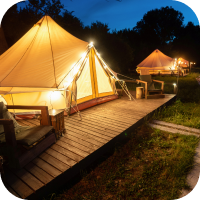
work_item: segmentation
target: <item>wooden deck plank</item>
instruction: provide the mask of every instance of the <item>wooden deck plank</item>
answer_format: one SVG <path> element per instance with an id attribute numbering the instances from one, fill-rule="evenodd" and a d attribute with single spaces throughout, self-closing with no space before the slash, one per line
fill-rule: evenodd
<path id="1" fill-rule="evenodd" d="M 107 108 L 106 110 L 103 108 L 98 110 L 97 113 L 113 115 L 118 116 L 122 116 L 126 118 L 130 118 L 139 119 L 142 117 L 143 117 L 148 113 L 147 110 L 146 111 L 144 107 L 142 112 L 140 112 L 135 109 L 131 110 L 127 108 L 122 108 L 110 106 L 108 110 Z"/>
<path id="2" fill-rule="evenodd" d="M 44 186 L 44 184 L 40 181 L 27 171 L 26 170 L 22 168 L 23 169 L 12 171 L 17 177 L 18 177 L 26 183 L 29 187 L 35 191 Z"/>
<path id="3" fill-rule="evenodd" d="M 95 151 L 93 150 L 95 149 L 93 149 L 89 147 L 76 142 L 72 140 L 65 138 L 67 137 L 63 137 L 59 139 L 61 140 L 59 141 L 62 141 L 70 145 L 78 148 L 83 151 L 88 152 L 86 153 L 90 154 Z"/>
<path id="4" fill-rule="evenodd" d="M 115 133 L 113 134 L 116 135 L 116 133 L 120 133 L 125 129 L 120 127 L 115 127 L 111 125 L 107 124 L 109 123 L 104 123 L 101 121 L 97 121 L 93 119 L 92 121 L 91 119 L 84 117 L 86 116 L 82 116 L 81 124 L 82 123 L 83 123 L 87 125 L 87 124 L 93 127 L 95 127 L 100 130 L 105 130 L 105 129 L 111 133 Z M 70 119 L 72 120 L 77 121 L 81 121 L 73 118 L 72 118 Z"/>
<path id="5" fill-rule="evenodd" d="M 74 130 L 69 129 L 69 127 L 66 128 L 67 136 L 68 134 L 70 135 L 83 140 L 88 142 L 99 147 L 102 147 L 100 146 L 104 145 L 104 143 L 100 141 L 96 140 L 95 136 L 94 138 L 93 135 L 90 135 L 81 131 L 77 130 L 74 131 Z"/>
<path id="6" fill-rule="evenodd" d="M 25 169 L 36 177 L 37 177 L 37 179 L 44 183 L 45 184 L 46 184 L 53 180 L 53 177 L 37 166 L 35 165 L 31 162 L 24 167 Z"/>
<path id="7" fill-rule="evenodd" d="M 116 122 L 123 123 L 125 123 L 130 126 L 136 122 L 137 121 L 139 120 L 135 119 L 130 119 L 130 118 L 128 119 L 124 118 L 119 115 L 114 115 L 113 113 L 113 115 L 105 113 L 103 113 L 97 112 L 99 113 L 94 113 L 97 115 L 103 117 L 101 118 L 110 119 L 116 120 Z"/>
<path id="8" fill-rule="evenodd" d="M 62 172 L 63 172 L 70 168 L 70 167 L 71 166 L 67 165 L 59 160 L 50 155 L 45 152 L 43 153 L 39 156 L 40 158 L 48 163 Z"/>
<path id="9" fill-rule="evenodd" d="M 103 116 L 92 114 L 87 114 L 83 113 L 82 115 L 87 118 L 89 119 L 93 119 L 98 120 L 102 122 L 103 121 L 104 123 L 108 123 L 113 125 L 113 126 L 125 128 L 129 127 L 129 125 L 125 122 L 121 122 L 111 118 L 106 118 Z"/>
<path id="10" fill-rule="evenodd" d="M 101 134 L 103 130 L 104 134 L 106 132 L 105 136 L 106 135 L 112 137 L 117 135 L 121 132 L 123 131 L 117 130 L 112 130 L 110 127 L 110 129 L 106 126 L 101 126 L 101 125 L 100 121 L 98 124 L 89 120 L 85 120 L 84 117 L 82 120 L 78 120 L 71 118 L 68 120 L 66 120 L 70 123 L 78 123 L 80 127 L 81 126 L 90 128 L 91 127 L 93 131 L 95 128 L 95 132 L 96 132 L 100 131 Z"/>
<path id="11" fill-rule="evenodd" d="M 44 151 L 53 157 L 66 164 L 71 167 L 72 166 L 76 164 L 78 162 L 76 162 L 68 157 L 63 155 L 63 154 L 60 153 L 56 151 L 51 148 L 47 149 L 46 151 Z"/>
<path id="12" fill-rule="evenodd" d="M 67 149 L 59 145 L 56 144 L 51 147 L 51 148 L 56 151 L 68 157 L 77 162 L 80 162 L 84 157 L 81 156 L 71 151 L 70 151 Z"/>
<path id="13" fill-rule="evenodd" d="M 87 152 L 73 146 L 60 140 L 58 142 L 57 140 L 57 145 L 59 145 L 65 148 L 65 149 L 69 149 L 68 150 L 73 152 L 77 154 L 78 155 L 83 156 L 81 157 L 86 157 L 90 154 L 88 153 Z"/>
<path id="14" fill-rule="evenodd" d="M 40 120 L 36 119 L 26 119 L 26 121 L 34 124 L 37 126 L 38 125 L 40 125 Z"/>
<path id="15" fill-rule="evenodd" d="M 30 126 L 31 127 L 36 126 L 32 123 L 30 123 L 25 120 L 22 120 L 24 121 L 20 123 L 22 123 L 26 126 Z"/>
<path id="16" fill-rule="evenodd" d="M 64 137 L 67 139 L 78 143 L 88 147 L 92 149 L 93 150 L 97 150 L 100 146 L 95 145 L 85 140 L 81 139 L 69 134 L 65 134 Z"/>
<path id="17" fill-rule="evenodd" d="M 25 198 L 35 192 L 33 191 L 35 190 L 33 190 L 29 187 L 20 179 L 15 175 L 13 175 L 15 174 L 8 169 L 6 167 L 4 170 L 5 173 L 4 174 L 7 184 L 22 198 L 25 199 Z"/>
<path id="18" fill-rule="evenodd" d="M 72 121 L 72 119 L 69 123 L 69 121 L 65 121 L 66 126 L 70 126 L 72 127 L 73 125 L 74 129 L 76 129 L 86 131 L 89 133 L 97 136 L 108 141 L 114 136 L 117 134 L 111 134 L 107 132 L 105 134 L 105 130 L 101 131 L 103 130 L 99 130 L 90 126 L 88 126 L 80 122 Z"/>
<path id="19" fill-rule="evenodd" d="M 117 129 L 119 128 L 121 130 L 125 129 L 130 126 L 126 125 L 128 124 L 122 123 L 115 123 L 117 122 L 111 119 L 106 119 L 96 115 L 92 115 L 82 114 L 82 117 L 88 120 L 96 122 L 100 122 L 102 126 L 103 124 L 108 125 L 108 127 L 113 127 Z"/>
<path id="20" fill-rule="evenodd" d="M 32 162 L 40 168 L 44 170 L 45 172 L 54 177 L 56 177 L 61 174 L 61 171 L 51 165 L 38 157 L 36 158 L 32 161 Z"/>
<path id="21" fill-rule="evenodd" d="M 65 124 L 65 127 L 66 129 L 74 132 L 77 133 L 87 136 L 89 138 L 95 139 L 95 140 L 100 142 L 104 144 L 108 142 L 109 140 L 102 138 L 100 134 L 98 134 L 98 135 L 93 132 L 86 129 L 82 129 L 74 126 L 74 125 L 69 124 Z"/>

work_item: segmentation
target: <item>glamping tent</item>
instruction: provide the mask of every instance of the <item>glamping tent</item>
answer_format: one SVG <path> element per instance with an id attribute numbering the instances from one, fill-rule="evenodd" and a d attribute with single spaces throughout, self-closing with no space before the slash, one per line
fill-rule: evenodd
<path id="1" fill-rule="evenodd" d="M 141 74 L 143 74 L 143 71 L 149 71 L 149 74 L 171 74 L 173 70 L 176 74 L 177 73 L 176 60 L 172 58 L 167 56 L 157 49 L 156 49 L 146 58 L 139 64 L 138 63 L 136 71 Z"/>
<path id="2" fill-rule="evenodd" d="M 176 61 L 180 64 L 180 67 L 185 68 L 189 68 L 189 61 L 186 60 L 182 58 L 180 58 Z"/>
<path id="3" fill-rule="evenodd" d="M 7 42 L 6 42 L 4 34 L 2 27 L 0 27 L 0 55 L 4 53 L 8 48 Z"/>
<path id="4" fill-rule="evenodd" d="M 49 106 L 49 109 L 58 109 L 71 108 L 71 106 L 78 104 L 79 110 L 107 101 L 118 98 L 115 86 L 115 80 L 117 79 L 114 72 L 107 66 L 94 47 L 92 43 L 88 43 L 77 38 L 70 34 L 62 28 L 49 16 L 44 16 L 41 20 L 36 23 L 25 35 L 3 54 L 0 57 L 0 90 L 1 98 L 4 98 L 8 104 L 21 105 L 45 105 Z M 37 113 L 34 111 L 29 111 L 29 113 Z M 25 112 L 23 111 L 17 110 L 17 112 Z"/>

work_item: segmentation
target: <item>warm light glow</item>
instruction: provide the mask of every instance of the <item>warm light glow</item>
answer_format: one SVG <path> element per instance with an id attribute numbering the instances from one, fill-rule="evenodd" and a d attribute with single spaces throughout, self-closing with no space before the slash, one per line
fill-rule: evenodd
<path id="1" fill-rule="evenodd" d="M 196 64 L 195 62 L 194 64 Z"/>
<path id="2" fill-rule="evenodd" d="M 90 42 L 89 45 L 90 48 L 93 47 L 93 42 Z"/>
<path id="3" fill-rule="evenodd" d="M 174 70 L 175 70 L 175 66 L 172 66 L 171 69 Z"/>
<path id="4" fill-rule="evenodd" d="M 53 101 L 54 99 L 54 101 L 59 99 L 61 96 L 60 92 L 58 91 L 55 91 L 51 92 L 50 96 Z"/>
<path id="5" fill-rule="evenodd" d="M 54 109 L 51 111 L 54 113 L 57 111 Z"/>
<path id="6" fill-rule="evenodd" d="M 176 83 L 173 83 L 174 86 L 176 86 Z"/>
<path id="7" fill-rule="evenodd" d="M 98 56 L 100 57 L 100 54 L 98 52 L 97 55 Z"/>
<path id="8" fill-rule="evenodd" d="M 106 69 L 107 67 L 105 64 L 104 68 Z"/>
<path id="9" fill-rule="evenodd" d="M 83 60 L 86 56 L 88 54 L 86 53 L 87 52 L 83 53 L 81 57 L 82 57 Z"/>

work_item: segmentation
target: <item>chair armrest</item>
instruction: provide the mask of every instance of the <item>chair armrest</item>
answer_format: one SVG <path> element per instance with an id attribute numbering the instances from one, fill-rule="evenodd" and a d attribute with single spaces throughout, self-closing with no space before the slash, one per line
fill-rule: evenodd
<path id="1" fill-rule="evenodd" d="M 41 110 L 41 125 L 51 125 L 49 116 L 48 107 L 49 106 L 30 106 L 14 105 L 7 105 L 7 109 L 25 109 L 29 110 L 27 109 L 34 110 Z"/>
<path id="2" fill-rule="evenodd" d="M 5 135 L 6 144 L 10 144 L 9 145 L 14 147 L 15 146 L 17 145 L 15 133 L 14 127 L 13 120 L 9 119 L 0 119 L 0 125 L 3 125 L 4 129 Z"/>
<path id="3" fill-rule="evenodd" d="M 132 80 L 123 80 L 122 81 L 135 83 L 138 81 Z"/>
<path id="4" fill-rule="evenodd" d="M 140 82 L 145 84 L 146 83 L 148 82 L 140 80 L 137 79 L 136 82 Z"/>
<path id="5" fill-rule="evenodd" d="M 151 81 L 155 82 L 164 83 L 164 81 L 154 80 Z"/>

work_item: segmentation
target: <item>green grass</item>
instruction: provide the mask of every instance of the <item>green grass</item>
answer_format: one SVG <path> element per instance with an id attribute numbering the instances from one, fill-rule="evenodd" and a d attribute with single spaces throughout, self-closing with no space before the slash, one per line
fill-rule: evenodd
<path id="1" fill-rule="evenodd" d="M 153 118 L 158 120 L 162 120 L 164 121 L 182 125 L 186 126 L 200 129 L 200 85 L 197 83 L 196 79 L 200 74 L 198 73 L 192 73 L 185 77 L 180 77 L 179 82 L 179 88 L 177 96 L 177 101 L 172 105 L 168 107 L 163 109 L 155 114 Z M 155 78 L 164 80 L 166 82 L 171 82 L 175 81 L 175 77 L 155 77 Z"/>
<path id="2" fill-rule="evenodd" d="M 153 117 L 153 119 L 161 120 L 172 123 L 186 126 L 195 128 L 200 129 L 200 104 L 194 103 L 184 103 L 179 100 L 177 100 L 174 104 L 155 113 Z"/>
<path id="3" fill-rule="evenodd" d="M 94 200 L 109 199 L 115 200 L 120 199 L 137 199 L 152 200 L 156 199 L 169 200 L 178 198 L 180 192 L 183 188 L 188 189 L 189 187 L 186 183 L 186 177 L 187 173 L 192 167 L 195 149 L 199 141 L 200 140 L 193 136 L 187 136 L 175 134 L 171 134 L 151 128 L 146 125 L 143 125 L 134 132 L 130 140 L 124 145 L 118 146 L 115 150 L 114 154 L 108 158 L 98 166 L 91 172 L 83 176 L 82 180 L 71 188 L 53 196 L 49 194 L 50 199 L 59 200 L 64 199 L 71 200 L 94 199 Z"/>

